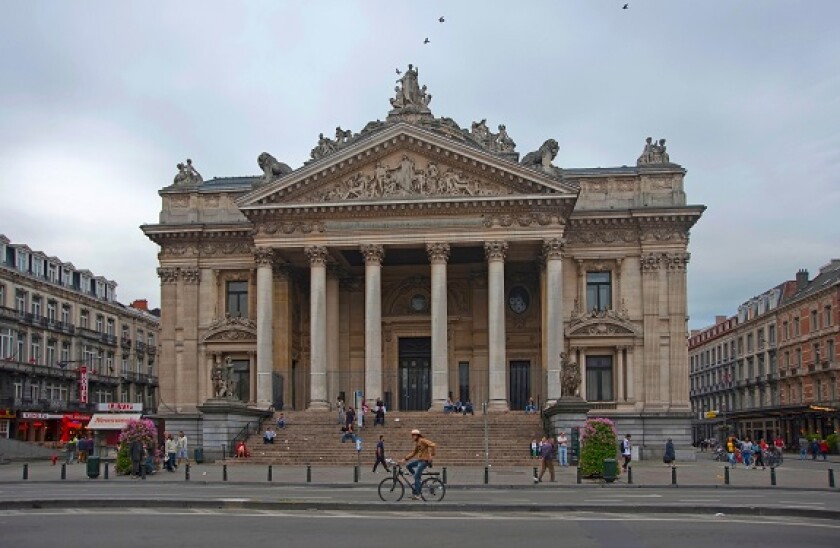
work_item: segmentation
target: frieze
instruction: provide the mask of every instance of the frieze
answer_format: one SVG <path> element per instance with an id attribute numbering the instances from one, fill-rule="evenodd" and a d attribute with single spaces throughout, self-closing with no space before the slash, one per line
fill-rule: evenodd
<path id="1" fill-rule="evenodd" d="M 584 229 L 576 227 L 567 233 L 568 242 L 578 244 L 626 244 L 638 242 L 638 232 L 635 228 L 629 227 L 618 227 L 586 228 Z"/>
<path id="2" fill-rule="evenodd" d="M 257 226 L 257 232 L 271 235 L 279 233 L 288 235 L 297 232 L 302 234 L 319 233 L 323 233 L 325 229 L 324 223 L 320 221 L 295 221 L 293 222 L 270 222 L 262 223 Z"/>
<path id="3" fill-rule="evenodd" d="M 675 252 L 677 253 L 666 253 L 663 257 L 663 262 L 668 270 L 682 270 L 682 271 L 686 270 L 690 257 L 690 253 L 684 252 L 686 253 Z"/>
<path id="4" fill-rule="evenodd" d="M 161 246 L 161 251 L 159 256 L 177 257 L 188 256 L 194 256 L 198 254 L 198 248 L 196 245 L 188 243 L 174 243 Z"/>
<path id="5" fill-rule="evenodd" d="M 189 206 L 190 198 L 188 195 L 169 195 L 167 201 L 171 208 L 186 208 Z"/>
<path id="6" fill-rule="evenodd" d="M 505 194 L 505 189 L 500 185 L 488 182 L 455 169 L 439 167 L 434 161 L 429 161 L 425 167 L 417 166 L 414 159 L 405 153 L 398 166 L 394 167 L 378 161 L 372 169 L 365 172 L 359 172 L 314 194 L 303 196 L 298 202 L 333 202 L 356 200 L 388 198 L 456 196 L 499 196 Z"/>
<path id="7" fill-rule="evenodd" d="M 560 217 L 546 213 L 538 213 L 510 214 L 499 214 L 489 215 L 485 217 L 483 223 L 486 228 L 501 227 L 507 228 L 516 225 L 521 227 L 557 225 L 562 224 Z"/>
<path id="8" fill-rule="evenodd" d="M 642 242 L 657 241 L 661 241 L 665 242 L 672 241 L 678 241 L 683 242 L 688 240 L 687 232 L 677 228 L 671 227 L 660 227 L 658 228 L 643 228 L 641 232 L 640 238 Z"/>
<path id="9" fill-rule="evenodd" d="M 242 240 L 230 240 L 228 241 L 218 241 L 202 242 L 199 247 L 200 253 L 205 256 L 216 255 L 250 254 L 252 247 L 251 242 Z"/>

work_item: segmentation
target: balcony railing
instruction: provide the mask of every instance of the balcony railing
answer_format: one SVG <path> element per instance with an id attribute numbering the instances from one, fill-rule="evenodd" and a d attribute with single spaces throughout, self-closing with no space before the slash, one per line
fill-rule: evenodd
<path id="1" fill-rule="evenodd" d="M 145 352 L 146 348 L 146 343 L 138 340 L 135 345 L 138 352 Z"/>
<path id="2" fill-rule="evenodd" d="M 120 342 L 120 346 L 125 349 L 130 349 L 131 347 L 131 339 L 126 337 L 122 337 Z"/>

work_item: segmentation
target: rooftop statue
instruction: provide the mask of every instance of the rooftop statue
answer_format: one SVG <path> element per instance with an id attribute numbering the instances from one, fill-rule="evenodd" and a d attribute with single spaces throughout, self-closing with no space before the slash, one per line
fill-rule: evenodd
<path id="1" fill-rule="evenodd" d="M 651 137 L 647 137 L 645 146 L 642 153 L 637 160 L 637 166 L 663 164 L 671 164 L 668 153 L 666 152 L 665 139 L 659 139 L 658 141 L 654 141 Z"/>
<path id="2" fill-rule="evenodd" d="M 204 180 L 194 167 L 191 159 L 187 159 L 185 163 L 178 163 L 177 166 L 178 172 L 174 178 L 173 184 L 178 185 L 200 185 Z"/>
<path id="3" fill-rule="evenodd" d="M 284 163 L 277 160 L 274 156 L 267 152 L 263 152 L 258 157 L 257 161 L 260 168 L 264 174 L 260 177 L 259 184 L 267 184 L 293 171 L 291 167 Z"/>
<path id="4" fill-rule="evenodd" d="M 556 140 L 548 138 L 538 150 L 527 153 L 520 163 L 535 170 L 542 171 L 551 176 L 558 176 L 560 173 L 560 169 L 552 164 L 559 151 L 559 146 Z"/>
<path id="5" fill-rule="evenodd" d="M 395 87 L 395 97 L 389 100 L 394 110 L 411 110 L 417 112 L 424 112 L 428 111 L 428 106 L 432 98 L 431 94 L 428 93 L 425 85 L 421 87 L 418 80 L 419 69 L 409 63 L 408 68 L 397 81 L 399 85 Z"/>

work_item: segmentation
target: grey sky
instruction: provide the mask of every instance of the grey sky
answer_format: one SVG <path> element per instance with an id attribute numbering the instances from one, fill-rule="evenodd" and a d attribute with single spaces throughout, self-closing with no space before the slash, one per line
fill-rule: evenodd
<path id="1" fill-rule="evenodd" d="M 596 0 L 527 2 L 451 1 L 196 2 L 0 1 L 0 234 L 117 281 L 121 301 L 145 297 L 159 305 L 156 248 L 137 227 L 156 220 L 161 204 L 156 190 L 172 182 L 176 164 L 190 156 L 204 177 L 257 174 L 256 156 L 263 150 L 298 168 L 321 133 L 339 126 L 356 130 L 387 113 L 398 68 L 414 62 L 433 97 L 432 112 L 453 118 L 463 127 L 485 117 L 492 128 L 503 122 L 523 155 L 553 136 L 562 146 L 555 164 L 568 167 L 633 165 L 647 136 L 667 138 L 671 159 L 687 168 L 686 191 L 690 202 L 709 206 L 692 233 L 689 290 L 690 327 L 708 325 L 716 314 L 733 314 L 740 303 L 807 268 L 812 272 L 840 252 L 840 130 L 840 1 L 630 0 L 630 10 L 621 10 L 622 1 Z"/>

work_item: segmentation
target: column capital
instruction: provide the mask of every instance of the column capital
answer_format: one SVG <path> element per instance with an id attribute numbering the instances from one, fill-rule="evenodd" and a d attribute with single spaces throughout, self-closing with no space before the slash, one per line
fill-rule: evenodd
<path id="1" fill-rule="evenodd" d="M 502 263 L 505 259 L 508 246 L 507 242 L 503 241 L 487 241 L 484 245 L 486 258 L 488 262 L 501 261 Z"/>
<path id="2" fill-rule="evenodd" d="M 309 246 L 304 248 L 304 252 L 309 258 L 311 266 L 326 266 L 328 259 L 328 251 L 326 246 Z"/>
<path id="3" fill-rule="evenodd" d="M 200 269 L 196 267 L 187 267 L 181 269 L 181 276 L 186 284 L 198 284 L 200 280 Z"/>
<path id="4" fill-rule="evenodd" d="M 274 259 L 274 249 L 266 247 L 252 247 L 252 253 L 254 257 L 255 262 L 258 267 L 263 266 L 272 266 Z"/>
<path id="5" fill-rule="evenodd" d="M 674 271 L 685 271 L 690 258 L 690 253 L 686 252 L 677 252 L 675 253 L 664 253 L 662 260 L 667 270 Z"/>
<path id="6" fill-rule="evenodd" d="M 640 260 L 640 264 L 642 272 L 649 272 L 658 271 L 660 267 L 660 264 L 663 254 L 662 252 L 649 252 L 647 253 L 642 253 Z"/>
<path id="7" fill-rule="evenodd" d="M 179 276 L 179 268 L 161 267 L 157 269 L 157 273 L 161 280 L 161 284 L 172 284 L 177 283 Z"/>
<path id="8" fill-rule="evenodd" d="M 445 242 L 438 242 L 434 243 L 426 243 L 426 249 L 431 263 L 445 263 L 448 261 L 450 254 L 450 245 Z"/>
<path id="9" fill-rule="evenodd" d="M 366 265 L 381 265 L 384 258 L 385 252 L 383 245 L 373 244 L 364 244 L 360 246 L 360 250 L 364 257 Z"/>
<path id="10" fill-rule="evenodd" d="M 562 238 L 554 238 L 550 239 L 543 240 L 543 245 L 542 252 L 545 260 L 554 260 L 563 258 L 563 252 L 566 242 L 566 240 Z"/>

